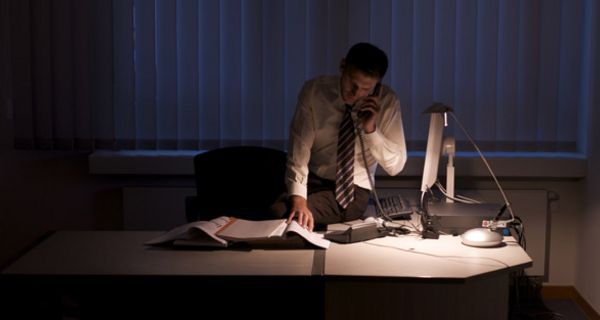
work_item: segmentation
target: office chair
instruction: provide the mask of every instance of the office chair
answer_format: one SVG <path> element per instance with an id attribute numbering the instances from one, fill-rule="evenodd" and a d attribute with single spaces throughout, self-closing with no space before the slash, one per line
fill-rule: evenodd
<path id="1" fill-rule="evenodd" d="M 194 166 L 197 195 L 186 197 L 186 218 L 188 222 L 200 220 L 208 220 L 222 215 L 231 216 L 251 220 L 261 220 L 274 218 L 269 214 L 269 208 L 277 199 L 285 194 L 286 190 L 284 179 L 287 155 L 284 151 L 265 147 L 249 146 L 234 146 L 215 149 L 194 156 Z"/>

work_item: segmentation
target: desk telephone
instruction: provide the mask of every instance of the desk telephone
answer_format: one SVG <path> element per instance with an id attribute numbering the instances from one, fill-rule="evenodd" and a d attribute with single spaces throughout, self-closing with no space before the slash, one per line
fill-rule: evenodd
<path id="1" fill-rule="evenodd" d="M 378 227 L 377 222 L 371 218 L 371 220 L 366 220 L 362 222 L 351 224 L 348 228 L 344 230 L 332 231 L 325 234 L 324 238 L 334 242 L 343 243 L 350 243 L 364 241 L 385 236 L 388 235 L 388 231 L 384 229 Z"/>
<path id="2" fill-rule="evenodd" d="M 411 233 L 409 232 L 411 231 L 404 226 L 396 224 L 392 222 L 383 221 L 381 218 L 377 218 L 369 217 L 362 221 L 358 220 L 350 223 L 346 229 L 342 230 L 331 231 L 325 234 L 325 239 L 340 243 L 353 243 L 388 236 L 392 236 Z"/>
<path id="3" fill-rule="evenodd" d="M 414 211 L 415 211 L 406 198 L 402 196 L 398 195 L 391 195 L 393 196 L 381 197 L 379 199 L 383 213 L 377 210 L 377 217 L 385 218 L 385 216 L 395 220 L 409 220 Z"/>

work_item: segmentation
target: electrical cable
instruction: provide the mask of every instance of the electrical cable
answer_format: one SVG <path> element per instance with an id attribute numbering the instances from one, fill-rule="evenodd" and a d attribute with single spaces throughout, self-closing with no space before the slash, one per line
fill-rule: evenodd
<path id="1" fill-rule="evenodd" d="M 447 191 L 439 181 L 436 181 L 435 184 L 445 197 L 456 201 L 459 202 L 469 204 L 480 204 L 483 202 L 460 195 L 455 195 L 454 197 L 450 196 Z"/>
<path id="2" fill-rule="evenodd" d="M 381 214 L 384 219 L 382 225 L 388 233 L 389 235 L 394 236 L 410 233 L 410 230 L 406 230 L 404 226 L 398 227 L 391 226 L 385 222 L 393 222 L 393 220 L 383 209 L 378 195 L 375 186 L 374 180 L 372 175 L 371 175 L 366 156 L 366 149 L 364 145 L 364 131 L 361 126 L 355 123 L 355 127 L 357 131 L 359 138 L 359 142 L 361 150 L 361 154 L 370 185 L 373 193 L 373 195 L 377 208 Z"/>
<path id="3" fill-rule="evenodd" d="M 376 205 L 377 209 L 381 214 L 384 219 L 388 221 L 394 221 L 383 209 L 380 202 L 375 186 L 375 184 L 371 175 L 366 156 L 366 149 L 364 145 L 364 131 L 361 124 L 357 121 L 361 118 L 356 118 L 354 123 L 355 125 L 355 129 L 359 138 L 359 144 L 361 149 L 361 153 L 363 161 L 368 178 L 369 183 L 371 187 Z"/>
<path id="4" fill-rule="evenodd" d="M 500 192 L 504 201 L 506 208 L 508 208 L 511 218 L 508 220 L 503 220 L 507 225 L 511 223 L 515 220 L 515 216 L 510 203 L 508 200 L 506 195 L 493 171 L 488 163 L 486 159 L 473 139 L 468 133 L 462 124 L 454 114 L 453 112 L 449 112 L 452 117 L 461 130 L 462 131 L 478 153 L 496 184 L 496 185 Z M 497 216 L 492 222 L 489 226 L 492 230 L 496 228 L 498 222 L 499 216 Z"/>

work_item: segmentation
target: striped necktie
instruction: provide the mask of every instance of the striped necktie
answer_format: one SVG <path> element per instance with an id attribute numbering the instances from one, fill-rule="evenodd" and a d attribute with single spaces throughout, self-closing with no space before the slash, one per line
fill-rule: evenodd
<path id="1" fill-rule="evenodd" d="M 336 184 L 336 200 L 343 209 L 346 209 L 349 203 L 354 200 L 354 181 L 353 177 L 354 169 L 354 158 L 355 136 L 354 127 L 351 115 L 351 106 L 347 105 L 345 113 L 340 125 L 338 137 Z"/>

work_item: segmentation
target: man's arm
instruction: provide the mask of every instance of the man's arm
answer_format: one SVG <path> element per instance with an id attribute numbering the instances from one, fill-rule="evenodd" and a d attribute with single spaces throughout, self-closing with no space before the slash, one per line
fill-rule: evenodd
<path id="1" fill-rule="evenodd" d="M 373 132 L 365 132 L 365 143 L 371 154 L 381 167 L 391 176 L 397 175 L 403 168 L 407 159 L 407 152 L 399 101 L 394 94 L 388 91 L 388 96 L 381 99 L 381 104 L 379 107 L 381 114 L 377 126 Z"/>
<path id="2" fill-rule="evenodd" d="M 299 224 L 307 229 L 312 230 L 314 226 L 314 221 L 312 213 L 308 208 L 307 199 L 308 164 L 310 159 L 311 151 L 315 133 L 313 115 L 309 106 L 305 104 L 306 87 L 301 91 L 294 116 L 291 123 L 286 174 L 286 184 L 288 189 L 289 199 L 291 206 L 288 222 L 295 218 L 297 219 Z"/>

